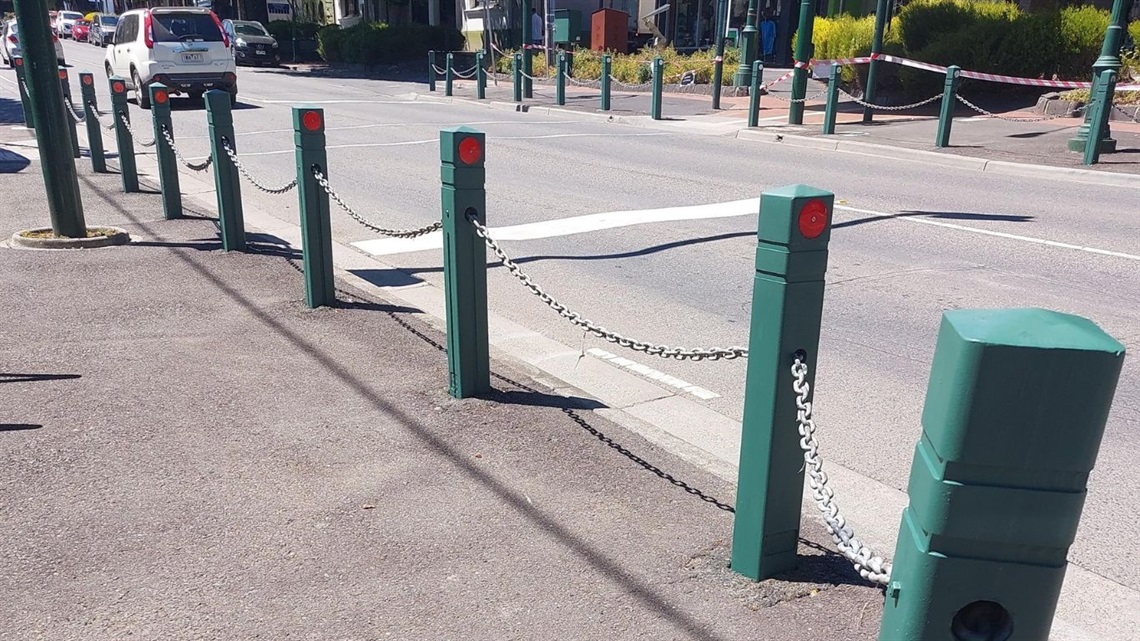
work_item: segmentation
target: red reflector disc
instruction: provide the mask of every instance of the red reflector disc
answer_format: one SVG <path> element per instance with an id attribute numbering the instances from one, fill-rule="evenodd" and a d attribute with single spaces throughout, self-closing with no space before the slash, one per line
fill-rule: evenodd
<path id="1" fill-rule="evenodd" d="M 309 131 L 317 131 L 321 129 L 322 125 L 322 117 L 320 113 L 315 111 L 308 111 L 302 115 L 302 124 L 305 129 Z"/>
<path id="2" fill-rule="evenodd" d="M 82 81 L 83 84 L 87 85 L 91 85 L 93 82 L 93 77 L 88 75 L 87 76 L 83 76 L 81 77 Z"/>
<path id="3" fill-rule="evenodd" d="M 475 137 L 467 137 L 460 142 L 458 148 L 459 159 L 465 164 L 475 164 L 481 160 L 483 151 L 481 142 Z"/>
<path id="4" fill-rule="evenodd" d="M 125 90 L 125 85 L 121 82 L 115 82 L 112 86 L 113 91 L 116 93 L 123 93 Z"/>
<path id="5" fill-rule="evenodd" d="M 800 212 L 798 220 L 798 226 L 801 234 L 808 239 L 813 239 L 818 237 L 826 230 L 828 223 L 828 214 L 826 204 L 821 200 L 816 199 L 810 201 L 804 205 Z"/>
<path id="6" fill-rule="evenodd" d="M 155 93 L 155 101 L 159 103 L 159 104 L 163 104 L 167 102 L 168 96 L 166 91 L 160 91 Z"/>

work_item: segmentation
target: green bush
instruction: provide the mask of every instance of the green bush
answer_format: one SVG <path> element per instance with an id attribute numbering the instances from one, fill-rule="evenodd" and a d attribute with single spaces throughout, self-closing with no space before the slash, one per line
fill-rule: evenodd
<path id="1" fill-rule="evenodd" d="M 327 26 L 320 29 L 317 34 L 319 54 L 328 62 L 339 62 L 371 65 L 380 64 L 390 64 L 409 60 L 424 59 L 429 50 L 446 51 L 457 46 L 463 37 L 453 29 L 417 24 L 393 26 L 377 22 L 361 22 L 346 29 L 335 26 Z"/>
<path id="2" fill-rule="evenodd" d="M 641 84 L 651 81 L 651 62 L 657 55 L 663 58 L 663 77 L 667 83 L 677 83 L 685 72 L 692 71 L 695 84 L 711 84 L 713 76 L 715 52 L 711 51 L 696 52 L 688 55 L 682 54 L 671 48 L 657 49 L 648 48 L 631 54 L 607 54 L 587 49 L 579 49 L 573 53 L 573 75 L 580 80 L 600 80 L 603 55 L 611 55 L 611 75 L 621 83 L 630 84 Z M 725 50 L 722 76 L 722 84 L 729 86 L 740 60 L 738 49 Z M 551 75 L 543 55 L 535 55 L 532 64 L 532 76 L 539 77 Z M 503 57 L 496 57 L 495 68 L 499 73 L 510 74 L 514 51 L 508 51 Z"/>
<path id="3" fill-rule="evenodd" d="M 315 38 L 321 26 L 314 22 L 277 20 L 267 23 L 266 28 L 272 36 L 281 42 L 291 41 L 295 38 L 298 40 L 310 40 Z"/>
<path id="4" fill-rule="evenodd" d="M 318 47 L 318 54 L 327 62 L 331 63 L 344 61 L 341 51 L 341 44 L 346 37 L 348 30 L 341 29 L 338 25 L 328 25 L 320 28 L 317 33 Z"/>
<path id="5" fill-rule="evenodd" d="M 1069 7 L 1061 11 L 1060 22 L 1062 55 L 1059 72 L 1063 77 L 1076 77 L 1085 76 L 1091 73 L 1090 69 L 1098 56 L 1110 19 L 1109 14 L 1091 6 Z"/>

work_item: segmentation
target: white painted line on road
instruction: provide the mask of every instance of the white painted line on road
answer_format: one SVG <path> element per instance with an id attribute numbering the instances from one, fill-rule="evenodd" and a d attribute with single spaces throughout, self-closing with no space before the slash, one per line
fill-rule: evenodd
<path id="1" fill-rule="evenodd" d="M 732 217 L 750 215 L 755 216 L 758 208 L 758 199 L 750 198 L 726 203 L 600 213 L 517 225 L 491 228 L 491 233 L 496 240 L 531 240 L 585 233 L 640 224 L 688 220 Z M 375 239 L 351 243 L 356 247 L 374 256 L 389 255 L 442 248 L 442 231 L 412 239 L 389 238 Z"/>
<path id="2" fill-rule="evenodd" d="M 337 104 L 400 104 L 404 105 L 421 104 L 433 104 L 431 103 L 415 103 L 411 101 L 403 100 L 348 99 L 318 100 L 303 100 L 299 99 L 281 100 L 272 100 L 247 97 L 243 96 L 242 100 L 264 104 L 283 104 L 294 105 L 302 107 L 306 105 Z"/>
<path id="3" fill-rule="evenodd" d="M 720 397 L 720 395 L 701 387 L 689 383 L 685 381 L 627 359 L 597 348 L 590 348 L 587 353 L 611 364 L 640 374 L 650 379 L 686 392 L 703 400 L 709 400 Z"/>
<path id="4" fill-rule="evenodd" d="M 886 219 L 899 220 L 959 230 L 979 234 L 1059 248 L 1076 250 L 1101 255 L 1140 261 L 1140 256 L 1126 253 L 1055 241 L 988 230 L 918 217 L 901 216 L 840 205 L 836 205 L 834 209 L 838 209 L 882 217 Z"/>
<path id="5" fill-rule="evenodd" d="M 413 122 L 409 123 L 382 123 L 333 127 L 326 127 L 324 132 L 382 128 L 406 127 L 413 126 L 448 127 L 460 124 L 467 126 L 478 125 L 495 125 L 499 124 L 512 125 L 543 125 L 566 124 L 566 121 L 532 121 L 528 120 L 512 121 L 487 121 L 428 123 Z M 294 128 L 284 129 L 260 130 L 241 133 L 239 137 L 245 137 L 259 135 L 287 133 L 294 133 Z M 179 139 L 192 139 L 197 138 L 208 139 L 209 136 L 179 136 Z"/>
<path id="6" fill-rule="evenodd" d="M 668 135 L 668 132 L 626 133 L 600 133 L 583 133 L 551 134 L 527 136 L 488 136 L 487 140 L 513 140 L 579 137 L 634 137 Z M 352 148 L 362 148 L 408 146 L 438 143 L 438 137 L 429 139 L 383 143 L 360 143 L 333 145 L 327 145 L 325 150 Z M 264 152 L 243 152 L 241 156 L 271 156 L 275 155 L 296 154 L 294 149 Z"/>

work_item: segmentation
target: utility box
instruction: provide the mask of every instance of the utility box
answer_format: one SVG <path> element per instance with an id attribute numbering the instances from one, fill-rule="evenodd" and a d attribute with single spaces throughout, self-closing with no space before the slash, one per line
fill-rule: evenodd
<path id="1" fill-rule="evenodd" d="M 582 33 L 582 28 L 581 11 L 574 9 L 556 9 L 554 12 L 554 40 L 556 44 L 573 44 L 578 41 Z"/>
<path id="2" fill-rule="evenodd" d="M 625 12 L 606 8 L 595 11 L 591 16 L 591 32 L 590 49 L 598 51 L 607 51 L 624 54 L 628 52 L 629 22 L 629 14 Z"/>

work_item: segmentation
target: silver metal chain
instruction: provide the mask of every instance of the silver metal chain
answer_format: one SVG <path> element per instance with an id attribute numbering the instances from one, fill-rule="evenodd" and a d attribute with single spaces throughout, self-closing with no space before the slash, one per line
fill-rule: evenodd
<path id="1" fill-rule="evenodd" d="M 92 102 L 88 102 L 87 104 L 91 109 L 100 125 L 104 129 L 109 131 L 114 130 L 115 126 L 114 120 L 109 124 L 105 124 L 100 117 L 106 115 L 98 110 L 97 106 Z"/>
<path id="2" fill-rule="evenodd" d="M 475 74 L 478 69 L 478 65 L 474 65 L 470 68 L 462 72 L 457 71 L 453 70 L 454 75 L 459 78 L 464 79 L 469 79 L 474 78 Z"/>
<path id="3" fill-rule="evenodd" d="M 162 124 L 161 131 L 166 143 L 180 162 L 192 171 L 198 172 L 202 172 L 206 170 L 212 165 L 213 159 L 212 155 L 207 157 L 205 162 L 199 164 L 191 163 L 184 158 L 176 146 L 172 135 L 168 128 Z"/>
<path id="4" fill-rule="evenodd" d="M 144 142 L 140 140 L 136 132 L 133 128 L 130 121 L 123 112 L 119 112 L 120 118 L 136 143 L 143 147 L 152 147 L 156 144 L 156 140 L 153 139 L 147 142 Z"/>
<path id="5" fill-rule="evenodd" d="M 826 90 L 813 95 L 798 99 L 789 98 L 785 98 L 778 94 L 770 92 L 767 95 L 783 102 L 795 104 L 804 103 L 809 101 L 816 100 L 822 97 L 826 96 Z"/>
<path id="6" fill-rule="evenodd" d="M 86 114 L 82 112 L 77 111 L 74 106 L 70 97 L 65 95 L 64 100 L 69 114 L 76 123 L 83 123 L 86 119 Z"/>
<path id="7" fill-rule="evenodd" d="M 314 177 L 332 200 L 351 217 L 363 226 L 371 230 L 386 236 L 398 238 L 414 238 L 434 232 L 442 228 L 442 223 L 438 221 L 418 229 L 398 230 L 384 228 L 363 217 L 346 204 L 340 196 L 332 190 L 327 177 L 318 169 L 314 167 L 313 172 Z"/>
<path id="8" fill-rule="evenodd" d="M 539 77 L 532 76 L 520 70 L 520 75 L 533 81 L 544 81 L 551 80 L 554 78 L 545 76 Z"/>
<path id="9" fill-rule="evenodd" d="M 533 294 L 539 297 L 544 303 L 573 324 L 598 337 L 626 348 L 659 357 L 698 361 L 743 358 L 748 357 L 748 348 L 735 346 L 724 348 L 691 349 L 643 342 L 628 338 L 618 333 L 610 331 L 573 311 L 550 296 L 524 272 L 518 264 L 513 261 L 489 234 L 489 230 L 472 214 L 468 214 L 467 219 L 475 228 L 477 234 L 484 239 L 487 245 L 505 267 Z"/>
<path id="10" fill-rule="evenodd" d="M 446 69 L 445 69 L 433 64 L 434 71 L 439 75 L 445 75 L 446 73 Z"/>
<path id="11" fill-rule="evenodd" d="M 1009 122 L 1033 123 L 1054 120 L 1060 118 L 1071 117 L 1067 114 L 1061 114 L 1049 115 L 1041 117 L 1021 118 L 1011 118 L 991 112 L 974 104 L 956 92 L 955 97 L 961 102 L 972 109 L 986 116 Z"/>
<path id="12" fill-rule="evenodd" d="M 599 80 L 580 80 L 572 76 L 568 73 L 564 72 L 563 74 L 567 81 L 568 80 L 571 85 L 583 87 L 597 88 L 599 85 Z"/>
<path id="13" fill-rule="evenodd" d="M 812 416 L 812 404 L 809 400 L 810 386 L 807 381 L 808 367 L 798 354 L 791 369 L 794 378 L 793 387 L 796 397 L 798 431 L 801 436 L 800 445 L 804 452 L 805 466 L 814 500 L 825 521 L 825 525 L 842 555 L 851 562 L 861 576 L 870 581 L 885 585 L 889 582 L 893 566 L 856 538 L 852 529 L 846 522 L 834 500 L 834 494 L 828 484 L 829 480 L 823 469 L 823 464 L 815 434 L 816 429 Z"/>
<path id="14" fill-rule="evenodd" d="M 277 195 L 284 194 L 290 191 L 297 186 L 298 182 L 295 178 L 281 188 L 272 188 L 264 186 L 258 181 L 247 171 L 239 160 L 237 154 L 223 137 L 221 141 L 222 147 L 239 173 L 256 188 L 266 193 Z"/>
<path id="15" fill-rule="evenodd" d="M 621 81 L 611 74 L 610 79 L 613 84 L 621 88 L 632 90 L 644 89 L 651 87 L 652 83 L 648 82 L 639 84 L 628 84 Z"/>
<path id="16" fill-rule="evenodd" d="M 1130 121 L 1136 123 L 1140 123 L 1140 113 L 1136 114 L 1131 114 L 1127 111 L 1115 104 L 1112 107 L 1126 117 Z M 1082 110 L 1088 107 L 1086 105 L 1081 108 Z"/>
<path id="17" fill-rule="evenodd" d="M 867 102 L 850 94 L 840 89 L 839 93 L 849 98 L 856 103 L 862 106 L 877 110 L 886 111 L 902 111 L 926 105 L 936 101 L 942 98 L 942 94 L 937 94 L 925 100 L 906 105 L 894 106 L 879 105 Z"/>

